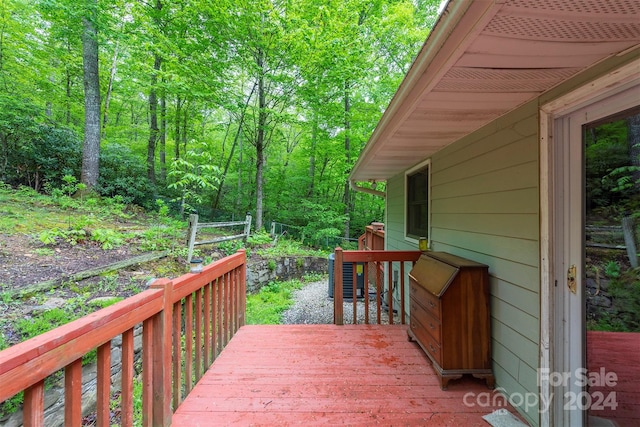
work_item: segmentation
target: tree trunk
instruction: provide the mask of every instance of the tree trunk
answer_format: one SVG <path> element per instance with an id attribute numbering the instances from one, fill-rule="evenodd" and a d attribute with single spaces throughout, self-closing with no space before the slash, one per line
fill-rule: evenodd
<path id="1" fill-rule="evenodd" d="M 87 0 L 91 16 L 84 16 L 82 20 L 84 29 L 82 33 L 84 89 L 85 95 L 85 113 L 84 136 L 81 177 L 81 182 L 87 186 L 87 190 L 91 190 L 97 183 L 99 174 L 100 132 L 100 94 L 98 49 L 96 23 L 97 13 L 97 0 Z"/>
<path id="2" fill-rule="evenodd" d="M 314 111 L 314 115 L 312 132 L 311 137 L 311 149 L 309 155 L 309 182 L 307 190 L 307 197 L 312 197 L 314 192 L 315 182 L 316 155 L 318 132 L 318 115 L 317 111 Z"/>
<path id="3" fill-rule="evenodd" d="M 632 176 L 636 191 L 640 190 L 640 113 L 638 113 L 633 116 L 628 117 L 626 121 L 628 126 L 627 137 L 628 148 L 630 160 L 630 164 L 636 168 Z"/>
<path id="4" fill-rule="evenodd" d="M 255 91 L 256 86 L 254 83 L 252 90 L 248 96 L 246 101 L 241 112 L 240 119 L 238 123 L 238 127 L 231 149 L 229 156 L 225 165 L 224 169 L 213 206 L 214 209 L 217 209 L 227 173 L 230 166 L 230 163 L 233 157 L 236 146 L 238 142 L 241 137 L 242 131 L 242 127 L 244 123 L 245 116 L 246 110 L 248 106 Z M 230 123 L 231 126 L 231 120 Z"/>
<path id="5" fill-rule="evenodd" d="M 182 103 L 181 97 L 178 95 L 176 100 L 175 123 L 175 140 L 174 159 L 176 160 L 180 158 L 180 123 Z"/>
<path id="6" fill-rule="evenodd" d="M 150 130 L 147 151 L 147 176 L 150 182 L 155 183 L 155 150 L 159 131 L 158 126 L 157 107 L 158 107 L 156 91 L 157 79 L 157 75 L 161 65 L 161 59 L 158 54 L 154 54 L 154 71 L 151 76 L 151 85 L 149 97 Z"/>
<path id="7" fill-rule="evenodd" d="M 183 111 L 182 124 L 182 131 L 181 135 L 182 139 L 183 151 L 185 154 L 187 150 L 187 140 L 188 136 L 187 132 L 188 118 L 188 108 L 187 101 L 186 98 L 183 105 L 184 107 Z"/>
<path id="8" fill-rule="evenodd" d="M 160 99 L 160 133 L 159 140 L 160 144 L 159 157 L 161 168 L 161 179 L 163 183 L 166 182 L 167 173 L 166 160 L 166 135 L 167 131 L 166 112 L 167 111 L 166 104 L 166 98 L 165 94 L 164 89 Z"/>
<path id="9" fill-rule="evenodd" d="M 345 126 L 345 139 L 346 171 L 343 200 L 345 217 L 346 219 L 344 229 L 344 236 L 347 240 L 350 236 L 350 217 L 352 209 L 351 194 L 348 178 L 349 169 L 351 164 L 350 141 L 350 96 L 349 92 L 350 88 L 349 82 L 345 80 L 344 90 L 345 100 L 344 98 Z"/>
<path id="10" fill-rule="evenodd" d="M 256 223 L 255 227 L 256 231 L 261 231 L 263 224 L 263 176 L 265 140 L 265 129 L 267 118 L 265 89 L 264 84 L 264 53 L 259 51 L 257 57 L 257 64 L 259 69 L 258 86 L 258 99 L 259 103 L 258 118 L 258 124 L 256 142 Z"/>
<path id="11" fill-rule="evenodd" d="M 149 115 L 150 129 L 147 150 L 147 176 L 150 182 L 155 184 L 156 180 L 155 173 L 155 156 L 156 144 L 158 137 L 158 120 L 157 113 L 158 105 L 156 92 L 157 88 L 158 75 L 162 64 L 162 59 L 158 52 L 154 52 L 154 62 L 149 95 Z M 157 28 L 160 29 L 160 19 L 159 15 L 163 5 L 161 0 L 156 0 L 154 8 L 155 15 L 154 22 Z"/>
<path id="12" fill-rule="evenodd" d="M 66 97 L 65 99 L 66 103 L 65 108 L 66 106 L 65 116 L 66 120 L 65 121 L 67 126 L 71 124 L 71 88 L 72 82 L 70 69 L 68 63 L 65 69 L 65 91 Z M 67 52 L 71 57 L 71 49 L 70 44 L 67 40 Z"/>
<path id="13" fill-rule="evenodd" d="M 106 127 L 108 120 L 108 112 L 111 96 L 113 84 L 115 77 L 117 69 L 118 48 L 118 44 L 116 42 L 112 64 L 110 72 L 110 76 L 108 84 L 107 91 L 105 98 L 103 117 L 102 126 L 102 136 L 104 139 L 106 131 Z"/>

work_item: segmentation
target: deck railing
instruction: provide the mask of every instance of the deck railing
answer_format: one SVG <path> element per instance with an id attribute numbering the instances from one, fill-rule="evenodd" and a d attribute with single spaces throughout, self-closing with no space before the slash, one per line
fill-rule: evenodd
<path id="1" fill-rule="evenodd" d="M 184 275 L 173 280 L 161 279 L 154 281 L 149 289 L 115 304 L 0 352 L 0 403 L 24 390 L 23 418 L 24 426 L 44 426 L 45 379 L 59 370 L 64 369 L 65 426 L 80 426 L 82 419 L 82 357 L 97 347 L 97 425 L 110 425 L 111 375 L 111 341 L 122 336 L 122 358 L 120 396 L 121 426 L 133 425 L 133 384 L 136 373 L 134 367 L 134 327 L 142 323 L 142 425 L 170 426 L 172 414 L 230 339 L 245 321 L 246 297 L 246 253 L 242 250 L 205 267 L 201 273 Z"/>
<path id="2" fill-rule="evenodd" d="M 380 223 L 373 223 L 365 227 L 365 233 L 360 236 L 358 240 L 358 250 L 383 250 L 384 248 L 385 237 L 384 224 Z"/>
<path id="3" fill-rule="evenodd" d="M 363 281 L 364 323 L 369 324 L 369 304 L 374 302 L 369 300 L 369 286 L 372 285 L 375 290 L 376 318 L 376 323 L 381 325 L 382 321 L 383 302 L 386 306 L 389 317 L 389 323 L 394 324 L 394 301 L 393 288 L 397 289 L 399 322 L 405 324 L 405 302 L 408 298 L 405 275 L 409 272 L 405 263 L 415 264 L 421 255 L 421 251 L 388 251 L 380 250 L 344 251 L 340 248 L 336 248 L 334 261 L 334 324 L 339 325 L 344 325 L 343 292 L 343 263 L 352 263 L 353 278 L 351 278 L 353 307 L 353 324 L 358 324 L 357 305 L 357 274 L 364 274 Z M 387 286 L 385 290 L 385 273 Z"/>

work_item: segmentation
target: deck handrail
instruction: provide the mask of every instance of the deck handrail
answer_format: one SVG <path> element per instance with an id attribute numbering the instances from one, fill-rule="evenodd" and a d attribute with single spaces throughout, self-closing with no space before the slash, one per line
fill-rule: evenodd
<path id="1" fill-rule="evenodd" d="M 358 239 L 358 250 L 384 250 L 385 235 L 384 226 L 382 223 L 374 223 L 365 227 L 365 231 Z"/>
<path id="2" fill-rule="evenodd" d="M 80 426 L 82 417 L 82 357 L 97 347 L 97 425 L 110 425 L 111 340 L 122 335 L 121 425 L 128 426 L 133 424 L 134 327 L 142 322 L 142 403 L 143 425 L 170 426 L 172 413 L 192 387 L 192 379 L 198 380 L 235 333 L 245 322 L 246 298 L 246 252 L 242 249 L 236 253 L 204 267 L 202 273 L 186 274 L 173 280 L 159 279 L 153 282 L 149 289 L 115 304 L 6 349 L 0 352 L 0 403 L 24 390 L 23 419 L 24 426 L 44 426 L 44 379 L 64 368 L 65 386 L 65 425 Z"/>
<path id="3" fill-rule="evenodd" d="M 357 293 L 356 286 L 357 280 L 355 276 L 359 270 L 363 273 L 364 288 L 363 292 L 365 323 L 369 324 L 369 302 L 368 293 L 370 280 L 375 286 L 376 291 L 377 319 L 377 324 L 381 324 L 382 302 L 382 296 L 384 288 L 384 280 L 383 275 L 386 271 L 389 285 L 393 283 L 394 262 L 397 266 L 399 286 L 400 323 L 405 324 L 405 302 L 407 297 L 405 290 L 405 263 L 410 262 L 414 265 L 423 252 L 417 251 L 396 251 L 374 250 L 345 251 L 339 247 L 335 249 L 334 268 L 334 324 L 339 325 L 344 325 L 343 294 L 343 263 L 352 263 L 352 269 L 353 275 L 351 279 L 352 286 L 353 312 L 353 324 L 357 323 Z M 389 316 L 389 323 L 393 325 L 393 297 L 392 292 L 387 291 L 387 308 Z M 370 271 L 375 272 L 375 282 L 370 276 Z M 358 270 L 358 263 L 363 263 L 362 269 Z"/>

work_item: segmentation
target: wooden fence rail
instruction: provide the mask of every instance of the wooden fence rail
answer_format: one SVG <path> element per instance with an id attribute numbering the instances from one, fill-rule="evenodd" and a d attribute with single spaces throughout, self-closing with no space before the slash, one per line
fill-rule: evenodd
<path id="1" fill-rule="evenodd" d="M 339 325 L 344 325 L 343 300 L 343 263 L 352 263 L 353 276 L 351 280 L 353 292 L 353 324 L 357 323 L 356 275 L 358 270 L 357 264 L 364 264 L 361 270 L 364 275 L 364 307 L 365 323 L 369 324 L 369 283 L 373 283 L 376 291 L 377 318 L 376 323 L 381 325 L 381 318 L 385 280 L 383 275 L 387 273 L 387 280 L 386 301 L 390 324 L 393 324 L 393 314 L 394 310 L 392 286 L 395 282 L 398 291 L 400 323 L 405 324 L 405 303 L 407 299 L 405 273 L 409 273 L 404 263 L 410 263 L 412 267 L 423 252 L 417 251 L 388 251 L 380 250 L 344 251 L 340 248 L 335 248 L 334 268 L 334 324 Z M 375 278 L 370 276 L 373 270 Z"/>
<path id="2" fill-rule="evenodd" d="M 237 239 L 245 239 L 249 236 L 251 227 L 252 219 L 251 215 L 247 214 L 244 221 L 232 221 L 208 223 L 198 223 L 198 214 L 191 214 L 189 218 L 188 229 L 187 233 L 188 255 L 187 263 L 191 262 L 194 246 L 201 245 L 210 244 Z M 216 228 L 233 227 L 236 226 L 243 226 L 243 233 L 235 235 L 216 237 L 212 239 L 201 241 L 196 241 L 196 235 L 198 230 L 209 228 Z"/>
<path id="3" fill-rule="evenodd" d="M 111 381 L 111 340 L 122 335 L 121 408 L 121 426 L 133 426 L 134 338 L 133 328 L 142 322 L 142 426 L 169 426 L 173 412 L 193 387 L 193 379 L 198 380 L 239 328 L 244 325 L 246 304 L 246 252 L 242 250 L 205 267 L 201 273 L 184 275 L 174 280 L 163 279 L 155 280 L 149 289 L 115 304 L 0 352 L 0 403 L 24 390 L 23 418 L 25 427 L 44 426 L 44 401 L 45 379 L 61 369 L 65 372 L 65 426 L 81 426 L 82 357 L 97 347 L 97 425 L 110 425 Z"/>

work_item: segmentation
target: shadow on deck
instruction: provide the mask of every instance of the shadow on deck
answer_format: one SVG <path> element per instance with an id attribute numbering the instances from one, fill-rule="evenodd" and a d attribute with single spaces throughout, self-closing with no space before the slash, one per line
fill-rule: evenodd
<path id="1" fill-rule="evenodd" d="M 500 408 L 514 412 L 500 393 L 488 389 L 483 381 L 471 377 L 451 382 L 447 391 L 440 390 L 438 378 L 418 344 L 407 341 L 406 325 L 389 326 L 385 325 L 262 325 L 242 327 L 175 413 L 172 420 L 172 426 L 245 425 L 331 425 L 338 424 L 361 425 L 448 425 L 487 426 L 482 416 Z"/>

